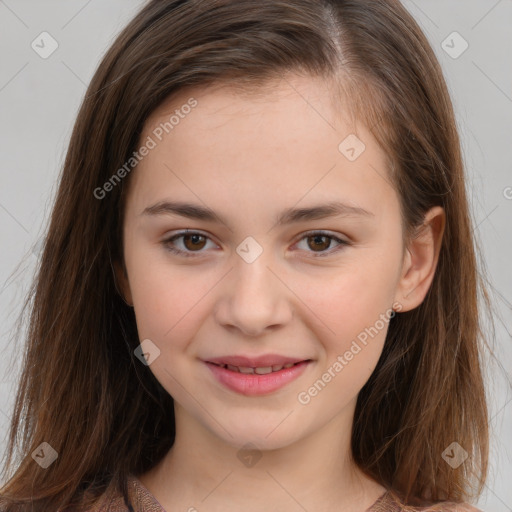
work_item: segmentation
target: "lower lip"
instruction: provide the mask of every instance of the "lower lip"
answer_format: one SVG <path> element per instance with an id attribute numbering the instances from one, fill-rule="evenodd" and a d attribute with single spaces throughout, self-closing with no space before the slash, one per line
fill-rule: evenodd
<path id="1" fill-rule="evenodd" d="M 304 372 L 310 361 L 304 361 L 289 368 L 284 368 L 281 370 L 262 375 L 256 374 L 246 374 L 230 370 L 208 362 L 205 363 L 210 369 L 218 381 L 231 390 L 247 396 L 257 396 L 271 393 L 283 387 L 290 382 L 296 379 Z"/>

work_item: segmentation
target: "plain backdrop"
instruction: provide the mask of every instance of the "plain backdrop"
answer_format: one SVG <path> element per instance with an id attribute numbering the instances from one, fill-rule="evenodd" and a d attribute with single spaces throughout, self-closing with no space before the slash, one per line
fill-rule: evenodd
<path id="1" fill-rule="evenodd" d="M 39 252 L 38 242 L 45 229 L 74 120 L 87 85 L 103 55 L 121 29 L 145 2 L 135 0 L 0 0 L 0 244 L 0 346 L 3 356 L 0 362 L 0 452 L 5 451 L 7 431 L 13 407 L 18 374 L 21 368 L 24 338 L 14 336 L 13 328 L 32 277 Z M 512 296 L 512 0 L 404 0 L 404 4 L 423 28 L 441 63 L 452 95 L 462 140 L 475 233 L 493 289 L 496 330 L 495 349 L 498 361 L 489 372 L 491 443 L 491 470 L 485 492 L 476 505 L 488 512 L 512 512 L 512 316 L 510 306 Z M 53 48 L 58 45 L 52 54 L 44 58 L 40 54 Z M 35 46 L 42 36 L 47 43 Z"/>

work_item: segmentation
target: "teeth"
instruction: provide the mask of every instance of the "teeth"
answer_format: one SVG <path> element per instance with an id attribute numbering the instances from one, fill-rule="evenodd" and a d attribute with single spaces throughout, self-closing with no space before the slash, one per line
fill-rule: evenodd
<path id="1" fill-rule="evenodd" d="M 257 374 L 268 374 L 272 372 L 274 368 L 270 367 L 262 367 L 260 368 L 255 368 L 254 371 Z"/>
<path id="2" fill-rule="evenodd" d="M 239 367 L 228 364 L 219 364 L 220 367 L 229 369 L 231 371 L 238 372 L 246 374 L 256 374 L 263 375 L 282 370 L 283 368 L 286 369 L 290 368 L 297 363 L 289 363 L 284 365 L 275 365 L 267 367 L 259 367 L 255 368 L 251 367 Z"/>
<path id="3" fill-rule="evenodd" d="M 244 373 L 251 374 L 265 375 L 268 373 L 277 372 L 285 368 L 290 368 L 296 364 L 294 363 L 288 363 L 283 365 L 281 364 L 275 364 L 272 366 L 266 366 L 257 368 L 253 368 L 246 366 L 234 366 L 231 364 L 223 364 L 217 365 L 222 368 L 226 368 L 234 372 Z"/>

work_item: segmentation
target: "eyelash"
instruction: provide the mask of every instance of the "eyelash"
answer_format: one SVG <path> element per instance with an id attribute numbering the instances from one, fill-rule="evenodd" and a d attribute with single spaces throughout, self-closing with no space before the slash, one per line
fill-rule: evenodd
<path id="1" fill-rule="evenodd" d="M 186 230 L 186 231 L 178 233 L 167 239 L 162 241 L 164 248 L 172 253 L 187 257 L 198 257 L 202 251 L 185 251 L 178 249 L 171 245 L 174 240 L 181 238 L 187 235 L 199 235 L 209 240 L 209 237 L 200 232 Z M 324 236 L 340 244 L 338 247 L 333 250 L 320 252 L 316 253 L 312 251 L 314 258 L 329 256 L 341 250 L 345 246 L 351 245 L 350 243 L 326 232 L 322 231 L 311 231 L 304 234 L 297 243 L 307 238 L 314 236 Z"/>

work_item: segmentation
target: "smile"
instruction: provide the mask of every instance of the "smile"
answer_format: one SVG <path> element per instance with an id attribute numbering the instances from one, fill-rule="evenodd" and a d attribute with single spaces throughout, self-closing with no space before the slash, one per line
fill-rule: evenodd
<path id="1" fill-rule="evenodd" d="M 205 361 L 206 366 L 208 367 L 216 381 L 226 388 L 239 394 L 250 396 L 258 396 L 272 393 L 282 388 L 302 375 L 306 369 L 312 362 L 312 360 L 303 360 L 295 363 L 291 362 L 283 364 L 279 364 L 268 366 L 240 366 L 224 363 L 216 363 L 209 361 Z"/>
<path id="2" fill-rule="evenodd" d="M 292 367 L 296 364 L 301 364 L 299 363 L 290 363 L 283 365 L 276 365 L 265 367 L 241 367 L 235 366 L 228 364 L 219 364 L 218 366 L 229 369 L 228 370 L 246 374 L 256 374 L 263 375 L 282 370 L 283 368 L 287 369 Z"/>

